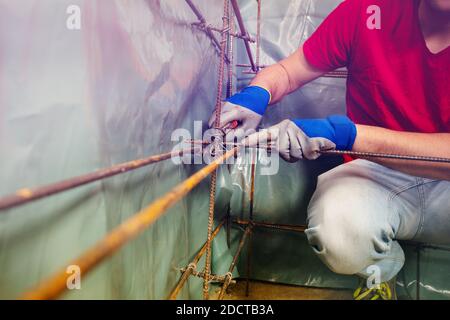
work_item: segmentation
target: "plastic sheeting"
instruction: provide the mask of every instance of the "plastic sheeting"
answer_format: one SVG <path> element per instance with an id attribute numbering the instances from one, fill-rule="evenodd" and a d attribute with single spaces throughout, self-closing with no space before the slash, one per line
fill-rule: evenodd
<path id="1" fill-rule="evenodd" d="M 126 0 L 24 0 L 18 1 L 0 0 L 0 195 L 5 195 L 23 187 L 34 187 L 149 155 L 170 151 L 174 145 L 170 140 L 172 131 L 178 128 L 193 130 L 193 120 L 207 120 L 214 106 L 217 76 L 217 53 L 204 33 L 190 26 L 197 20 L 184 1 Z M 69 262 L 124 220 L 197 170 L 197 166 L 175 166 L 170 160 L 51 197 L 0 214 L 0 298 L 14 298 Z M 64 298 L 103 299 L 164 299 L 174 286 L 180 274 L 177 268 L 185 267 L 206 239 L 209 182 L 205 181 L 154 225 L 81 280 L 81 290 L 70 291 Z M 222 0 L 198 0 L 198 5 L 210 21 L 222 21 Z M 69 5 L 81 8 L 81 30 L 71 30 L 66 27 Z M 201 279 L 192 278 L 179 298 L 201 298 Z M 219 256 L 224 265 L 230 263 L 231 257 Z"/>
<path id="2" fill-rule="evenodd" d="M 207 119 L 213 108 L 216 94 L 217 54 L 206 35 L 189 24 L 197 20 L 183 0 L 24 0 L 18 1 L 0 0 L 0 195 L 8 194 L 20 188 L 45 184 L 125 161 L 172 150 L 170 136 L 173 130 L 182 127 L 194 132 L 193 121 Z M 0 298 L 15 298 L 81 253 L 113 228 L 199 168 L 193 165 L 177 166 L 167 161 L 26 205 L 0 214 Z M 104 299 L 150 299 L 165 298 L 175 284 L 180 274 L 177 268 L 185 267 L 206 239 L 209 183 L 205 181 L 154 225 L 86 276 L 82 275 L 82 289 L 70 291 L 63 298 Z M 254 234 L 252 278 L 303 285 L 349 288 L 356 284 L 354 277 L 343 277 L 332 273 L 313 255 L 302 234 L 257 229 Z M 317 174 L 335 165 L 334 158 L 294 164 L 282 162 L 277 176 L 260 176 L 261 166 L 257 166 L 255 202 L 255 219 L 272 222 L 304 224 L 306 206 L 314 187 Z M 311 34 L 328 12 L 338 4 L 339 0 L 263 0 L 262 47 L 262 64 L 270 64 L 286 56 Z M 319 79 L 271 108 L 264 120 L 264 126 L 292 116 L 316 117 L 344 111 L 345 80 Z M 233 216 L 247 217 L 250 167 L 241 165 L 231 167 L 231 175 L 224 166 L 219 177 L 217 214 L 218 220 L 229 204 Z M 421 268 L 422 297 L 449 298 L 448 257 L 436 251 L 427 250 L 422 253 Z M 226 273 L 240 235 L 239 229 L 233 229 L 231 249 L 227 248 L 224 231 L 219 234 L 213 246 L 213 272 Z M 221 0 L 195 0 L 212 25 L 220 25 L 223 5 Z M 415 296 L 415 253 L 409 250 L 403 283 L 410 295 Z M 248 29 L 254 34 L 256 27 L 256 1 L 239 1 Z M 75 4 L 81 8 L 81 30 L 70 30 L 66 28 L 67 8 Z M 201 298 L 201 279 L 191 278 L 179 298 Z M 247 60 L 240 40 L 236 59 L 241 63 Z M 247 84 L 249 76 L 238 73 L 239 86 Z M 245 250 L 238 270 L 245 276 Z"/>

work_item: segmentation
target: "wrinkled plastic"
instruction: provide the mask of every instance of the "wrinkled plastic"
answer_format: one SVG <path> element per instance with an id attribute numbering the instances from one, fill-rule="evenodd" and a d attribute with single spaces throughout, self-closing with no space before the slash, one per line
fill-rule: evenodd
<path id="1" fill-rule="evenodd" d="M 21 188 L 42 185 L 125 161 L 169 151 L 173 146 L 170 136 L 173 130 L 183 127 L 194 133 L 193 121 L 206 121 L 215 105 L 218 53 L 203 32 L 190 25 L 197 20 L 183 0 L 24 0 L 18 1 L 0 0 L 0 197 Z M 176 166 L 169 160 L 0 213 L 0 298 L 15 298 L 79 255 L 116 226 L 201 167 L 197 165 Z M 180 275 L 179 269 L 186 266 L 206 239 L 209 181 L 205 180 L 188 196 L 172 208 L 157 223 L 81 279 L 81 289 L 68 292 L 62 298 L 103 299 L 159 299 L 167 297 Z M 357 282 L 355 278 L 339 276 L 331 272 L 314 256 L 303 235 L 289 232 L 258 229 L 253 232 L 252 278 L 276 282 L 324 287 L 353 288 Z M 256 168 L 254 219 L 279 223 L 304 224 L 307 203 L 314 189 L 316 175 L 340 162 L 329 157 L 319 161 L 290 164 L 281 161 L 279 175 L 262 176 L 260 162 Z M 339 0 L 263 0 L 262 45 L 261 64 L 270 64 L 288 55 L 310 35 Z M 319 117 L 344 111 L 345 80 L 319 79 L 270 108 L 264 120 L 265 126 L 290 117 Z M 249 212 L 250 166 L 243 165 L 246 155 L 237 166 L 221 167 L 218 178 L 217 205 L 217 222 L 230 209 L 232 216 L 246 218 Z M 426 248 L 421 255 L 421 297 L 449 298 L 448 254 Z M 220 232 L 213 244 L 213 272 L 220 274 L 227 272 L 241 234 L 240 229 L 233 227 L 231 249 L 227 247 L 225 231 Z M 406 289 L 405 295 L 415 296 L 415 251 L 407 248 L 407 263 L 399 280 Z M 222 0 L 195 0 L 211 25 L 220 26 L 223 5 Z M 241 0 L 240 5 L 248 29 L 253 36 L 256 30 L 256 0 Z M 81 8 L 82 30 L 67 30 L 67 7 L 77 5 Z M 201 280 L 192 276 L 178 297 L 196 299 L 201 298 Z M 239 39 L 236 57 L 239 64 L 248 62 L 245 51 Z M 234 276 L 246 276 L 245 249 Z M 243 87 L 251 76 L 238 72 L 238 87 Z"/>
<path id="2" fill-rule="evenodd" d="M 218 53 L 203 32 L 190 25 L 198 20 L 184 1 L 178 0 L 116 0 L 26 0 L 18 1 L 0 0 L 0 195 L 6 195 L 20 188 L 43 185 L 119 163 L 172 150 L 171 132 L 178 128 L 186 128 L 193 132 L 193 120 L 207 120 L 215 105 Z M 192 165 L 176 166 L 169 160 L 0 213 L 0 298 L 16 298 L 76 257 L 116 226 L 200 168 Z M 68 291 L 62 298 L 103 299 L 165 299 L 180 276 L 179 268 L 185 267 L 206 239 L 209 181 L 205 180 L 188 196 L 167 212 L 157 223 L 81 279 L 81 290 Z M 196 2 L 209 21 L 221 22 L 223 4 L 221 0 L 201 0 Z M 69 15 L 65 10 L 76 4 L 81 10 L 81 30 L 70 30 L 65 26 Z M 201 298 L 201 279 L 191 278 L 179 298 Z M 231 262 L 231 254 L 217 250 L 215 255 L 225 266 Z"/>

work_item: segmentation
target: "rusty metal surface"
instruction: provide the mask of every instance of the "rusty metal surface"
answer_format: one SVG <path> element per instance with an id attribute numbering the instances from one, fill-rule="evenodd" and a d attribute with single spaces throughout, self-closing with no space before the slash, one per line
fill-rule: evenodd
<path id="1" fill-rule="evenodd" d="M 229 267 L 228 272 L 225 276 L 226 278 L 219 294 L 219 300 L 223 299 L 225 293 L 228 287 L 232 280 L 232 274 L 235 268 L 239 258 L 242 250 L 249 235 L 251 232 L 252 226 L 251 224 L 246 227 L 246 228 L 242 236 L 237 249 L 233 258 L 233 260 Z"/>
<path id="2" fill-rule="evenodd" d="M 227 159 L 235 155 L 238 149 L 233 149 L 211 163 L 178 185 L 169 192 L 155 201 L 147 207 L 127 220 L 108 234 L 95 245 L 67 265 L 78 265 L 83 275 L 85 275 L 106 258 L 114 253 L 121 247 L 137 236 L 161 217 L 167 210 L 188 193 L 203 180 L 211 174 L 220 165 Z M 30 291 L 23 296 L 24 299 L 56 299 L 67 287 L 67 281 L 68 275 L 65 268 L 45 281 L 35 289 Z M 212 241 L 210 236 L 209 241 Z"/>
<path id="3" fill-rule="evenodd" d="M 45 186 L 33 188 L 23 188 L 15 192 L 14 194 L 0 198 L 0 210 L 8 209 L 65 191 L 90 183 L 141 168 L 145 166 L 176 157 L 181 156 L 184 154 L 193 152 L 194 148 L 170 152 L 162 154 L 150 156 L 142 159 L 137 159 L 132 161 L 106 168 L 90 173 L 58 182 Z"/>
<path id="4" fill-rule="evenodd" d="M 207 244 L 206 241 L 194 258 L 185 270 L 179 280 L 175 287 L 172 291 L 168 298 L 170 300 L 175 300 L 190 276 L 194 271 L 197 267 L 197 265 L 201 258 L 204 254 L 206 250 Z M 211 237 L 212 241 L 217 235 L 223 226 L 226 220 L 222 220 L 212 233 Z M 201 276 L 204 277 L 204 272 Z"/>
<path id="5" fill-rule="evenodd" d="M 222 97 L 225 66 L 225 59 L 227 39 L 227 33 L 225 32 L 229 27 L 230 22 L 229 9 L 229 0 L 224 0 L 223 17 L 222 19 L 223 23 L 223 31 L 221 37 L 220 49 L 221 49 L 218 74 L 216 103 L 215 108 L 216 116 L 214 124 L 214 128 L 220 128 L 220 119 L 222 104 Z M 217 176 L 217 171 L 215 170 L 211 175 L 209 201 L 209 209 L 207 233 L 207 237 L 206 256 L 204 272 L 203 297 L 206 301 L 209 297 L 209 275 L 211 271 L 211 237 L 214 218 L 216 188 Z M 218 141 L 215 142 L 217 145 Z"/>

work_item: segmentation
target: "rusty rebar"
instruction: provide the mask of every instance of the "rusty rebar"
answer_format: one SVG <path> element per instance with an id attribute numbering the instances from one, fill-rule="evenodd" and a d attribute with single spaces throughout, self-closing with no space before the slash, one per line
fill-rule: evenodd
<path id="1" fill-rule="evenodd" d="M 175 300 L 183 287 L 196 268 L 197 265 L 201 258 L 204 254 L 206 250 L 207 243 L 205 242 L 194 258 L 187 267 L 180 278 L 177 284 L 168 297 L 169 300 Z M 215 238 L 223 226 L 224 225 L 225 219 L 223 219 L 215 229 L 212 234 L 212 240 Z"/>
<path id="2" fill-rule="evenodd" d="M 249 37 L 248 33 L 246 29 L 245 24 L 243 20 L 237 0 L 230 0 L 240 29 L 241 34 L 245 37 Z M 256 72 L 257 70 L 253 57 L 249 42 L 248 40 L 244 39 L 245 48 L 248 56 L 251 67 L 252 70 Z"/>
<path id="3" fill-rule="evenodd" d="M 405 155 L 386 153 L 361 152 L 355 151 L 333 150 L 322 150 L 317 152 L 323 155 L 332 156 L 338 156 L 347 155 L 356 157 L 367 158 L 382 158 L 399 160 L 412 161 L 418 161 L 440 163 L 445 163 L 450 164 L 450 158 L 438 157 L 423 156 L 409 155 Z M 223 142 L 223 146 L 230 147 L 254 148 L 256 147 L 251 147 L 238 143 Z M 197 140 L 186 140 L 193 145 L 208 145 L 211 143 L 207 141 Z M 276 148 L 272 145 L 259 144 L 257 148 L 260 149 L 273 150 Z"/>
<path id="4" fill-rule="evenodd" d="M 249 219 L 250 223 L 253 223 L 254 197 L 255 186 L 256 166 L 256 161 L 258 153 L 258 149 L 254 149 L 252 154 L 251 173 L 251 185 L 250 196 Z M 259 73 L 260 67 L 260 61 L 261 39 L 261 0 L 257 0 L 257 20 L 256 53 L 256 68 Z M 251 230 L 248 237 L 247 250 L 247 261 L 246 284 L 246 296 L 249 297 L 250 287 L 251 268 L 252 252 L 252 233 Z"/>
<path id="5" fill-rule="evenodd" d="M 226 278 L 219 294 L 218 300 L 222 300 L 227 289 L 229 285 L 232 280 L 232 273 L 236 265 L 241 252 L 245 244 L 245 242 L 253 226 L 250 223 L 246 228 L 243 235 L 240 240 L 238 248 L 234 256 L 227 273 Z"/>
<path id="6" fill-rule="evenodd" d="M 203 31 L 205 31 L 208 29 L 220 33 L 224 32 L 225 31 L 220 28 L 216 27 L 212 25 L 205 24 L 201 22 L 195 22 L 191 24 Z M 230 35 L 235 38 L 238 38 L 243 40 L 247 40 L 251 43 L 255 43 L 257 41 L 256 40 L 248 36 L 244 36 L 239 33 L 234 32 L 230 32 Z"/>
<path id="7" fill-rule="evenodd" d="M 189 7 L 190 7 L 194 14 L 197 18 L 199 20 L 200 24 L 196 24 L 194 25 L 201 26 L 206 26 L 208 25 L 206 20 L 204 16 L 198 8 L 192 1 L 193 0 L 185 0 Z M 215 46 L 219 51 L 219 54 L 222 54 L 221 49 L 221 44 L 213 33 L 211 28 L 207 26 L 204 30 L 207 35 L 213 42 Z M 225 53 L 225 62 L 228 63 L 230 62 L 228 57 Z"/>
<path id="8" fill-rule="evenodd" d="M 233 78 L 234 50 L 233 39 L 232 35 L 234 31 L 234 23 L 233 14 L 231 9 L 229 5 L 228 7 L 228 11 L 229 25 L 227 34 L 228 36 L 228 56 L 230 60 L 230 62 L 228 65 L 227 84 L 227 88 L 226 95 L 227 99 L 231 97 L 233 93 Z"/>
<path id="9" fill-rule="evenodd" d="M 171 207 L 190 192 L 190 191 L 213 172 L 225 161 L 235 155 L 238 149 L 234 148 L 212 162 L 175 187 L 167 193 L 154 201 L 148 206 L 122 223 L 80 256 L 67 265 L 77 265 L 80 269 L 82 274 L 85 275 L 102 261 L 145 230 L 159 219 Z M 53 299 L 59 296 L 66 288 L 67 277 L 66 268 L 62 269 L 43 282 L 36 288 L 25 294 L 22 299 Z"/>
<path id="10" fill-rule="evenodd" d="M 256 170 L 256 162 L 258 149 L 253 149 L 252 151 L 251 178 L 250 194 L 249 203 L 249 225 L 253 225 L 254 201 Z M 249 294 L 250 281 L 251 271 L 252 247 L 252 232 L 250 232 L 248 237 L 247 248 L 247 255 L 246 290 L 246 295 L 248 298 Z"/>
<path id="11" fill-rule="evenodd" d="M 258 71 L 259 73 L 260 67 L 260 61 L 261 41 L 261 0 L 257 0 L 257 27 L 256 46 L 256 71 Z"/>
<path id="12" fill-rule="evenodd" d="M 33 188 L 23 188 L 15 192 L 14 194 L 6 196 L 0 199 L 0 210 L 9 209 L 24 204 L 65 191 L 94 182 L 146 166 L 155 163 L 175 157 L 183 155 L 185 153 L 195 151 L 194 147 L 187 149 L 161 154 L 150 156 L 146 158 L 135 160 L 120 164 L 115 165 L 111 167 L 98 170 L 94 172 L 82 175 L 44 186 Z"/>
<path id="13" fill-rule="evenodd" d="M 320 151 L 319 152 L 324 155 L 346 155 L 364 158 L 381 158 L 401 160 L 418 161 L 430 162 L 441 163 L 450 163 L 450 158 L 435 157 L 425 156 L 403 155 L 396 154 L 378 153 L 368 152 L 346 151 L 334 150 Z"/>
<path id="14" fill-rule="evenodd" d="M 269 223 L 265 222 L 251 221 L 239 219 L 235 219 L 233 222 L 239 225 L 243 226 L 247 226 L 251 224 L 255 227 L 260 227 L 269 229 L 273 229 L 285 231 L 290 231 L 295 232 L 302 233 L 307 229 L 307 225 L 299 225 L 281 224 Z"/>
<path id="15" fill-rule="evenodd" d="M 203 293 L 203 297 L 206 301 L 209 297 L 209 275 L 211 271 L 211 239 L 212 227 L 214 219 L 215 198 L 216 190 L 217 170 L 214 170 L 211 175 L 209 202 L 208 228 L 207 231 L 207 242 L 205 263 L 204 274 Z M 221 51 L 219 64 L 218 79 L 215 112 L 216 113 L 214 125 L 215 129 L 220 127 L 220 122 L 222 103 L 222 99 L 225 63 L 225 54 L 227 39 L 227 35 L 224 31 L 221 35 Z M 229 0 L 224 0 L 223 17 L 223 30 L 227 30 L 230 24 L 229 7 Z"/>

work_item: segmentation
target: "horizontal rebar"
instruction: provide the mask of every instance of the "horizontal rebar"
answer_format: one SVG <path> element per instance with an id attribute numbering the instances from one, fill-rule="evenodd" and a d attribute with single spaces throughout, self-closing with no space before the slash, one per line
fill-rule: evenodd
<path id="1" fill-rule="evenodd" d="M 307 229 L 307 225 L 301 225 L 279 224 L 263 222 L 251 221 L 237 219 L 232 221 L 233 223 L 244 226 L 251 224 L 255 227 L 260 227 L 264 228 L 280 230 L 285 231 L 290 231 L 299 233 L 303 233 Z M 419 246 L 424 249 L 429 249 L 442 251 L 446 251 L 450 252 L 450 247 L 441 246 L 430 244 L 411 241 L 406 240 L 401 242 L 410 246 Z"/>
<path id="2" fill-rule="evenodd" d="M 67 265 L 77 265 L 80 269 L 82 274 L 85 275 L 97 265 L 120 248 L 129 241 L 137 236 L 154 223 L 171 207 L 186 195 L 196 186 L 213 172 L 221 164 L 229 158 L 235 155 L 238 149 L 234 148 L 200 170 L 184 181 L 179 184 L 166 194 L 154 201 L 148 206 L 122 223 L 80 256 Z M 25 294 L 22 299 L 53 299 L 57 297 L 67 288 L 66 283 L 68 275 L 65 268 L 62 269 L 43 282 L 35 289 Z"/>
<path id="3" fill-rule="evenodd" d="M 305 229 L 306 231 L 307 226 L 303 225 L 295 225 L 279 224 L 263 222 L 254 221 L 250 221 L 238 219 L 237 219 L 233 221 L 234 223 L 239 225 L 246 226 L 250 224 L 252 224 L 256 227 L 261 227 L 271 229 L 283 230 L 285 231 L 304 232 Z"/>
<path id="4" fill-rule="evenodd" d="M 326 151 L 320 151 L 321 154 L 328 155 L 346 155 L 367 158 L 382 158 L 402 160 L 417 161 L 431 162 L 440 163 L 450 163 L 450 158 L 434 157 L 425 156 L 403 155 L 395 154 L 377 153 L 367 152 L 347 151 L 331 150 Z"/>
<path id="5" fill-rule="evenodd" d="M 226 275 L 221 276 L 221 275 L 210 274 L 209 277 L 209 282 L 222 282 L 222 283 L 226 281 Z M 201 272 L 194 270 L 192 272 L 191 270 L 191 275 L 195 277 L 202 278 L 203 280 L 204 276 L 204 272 Z M 181 272 L 185 272 L 186 269 L 182 269 Z"/>
<path id="6" fill-rule="evenodd" d="M 364 152 L 352 151 L 330 150 L 323 150 L 318 152 L 323 155 L 334 156 L 346 155 L 365 158 L 383 158 L 400 160 L 413 161 L 418 161 L 440 163 L 446 163 L 450 164 L 450 158 L 424 156 L 406 155 L 383 153 Z M 247 148 L 255 148 L 253 147 L 247 146 L 240 143 L 223 142 L 224 146 L 240 147 Z M 187 142 L 196 145 L 207 145 L 212 144 L 208 141 L 196 140 L 187 140 Z M 257 146 L 259 149 L 274 150 L 275 146 L 262 144 Z"/>
<path id="7" fill-rule="evenodd" d="M 174 157 L 180 156 L 186 153 L 195 151 L 194 147 L 187 149 L 161 154 L 150 156 L 146 158 L 130 161 L 125 163 L 119 164 L 90 173 L 71 178 L 58 182 L 44 186 L 33 188 L 23 188 L 10 195 L 0 198 L 0 210 L 9 209 L 21 205 L 68 190 L 97 181 L 133 170 Z"/>
<path id="8" fill-rule="evenodd" d="M 177 284 L 170 294 L 168 298 L 170 300 L 175 300 L 183 287 L 189 278 L 192 273 L 193 275 L 193 273 L 195 269 L 191 266 L 196 266 L 206 251 L 207 243 L 208 242 L 205 242 L 194 258 L 190 263 L 185 269 Z M 212 234 L 211 236 L 211 240 L 212 240 L 216 237 L 222 227 L 223 227 L 225 220 L 224 218 L 215 229 Z"/>
<path id="9" fill-rule="evenodd" d="M 221 33 L 228 30 L 222 30 L 221 28 L 215 27 L 212 25 L 207 25 L 204 23 L 200 22 L 193 23 L 193 25 L 204 31 L 205 31 L 208 29 L 209 29 L 216 32 Z M 256 42 L 255 39 L 254 39 L 247 35 L 246 36 L 238 33 L 233 32 L 229 32 L 232 37 L 239 38 L 244 40 L 248 40 L 249 42 L 254 43 Z"/>

